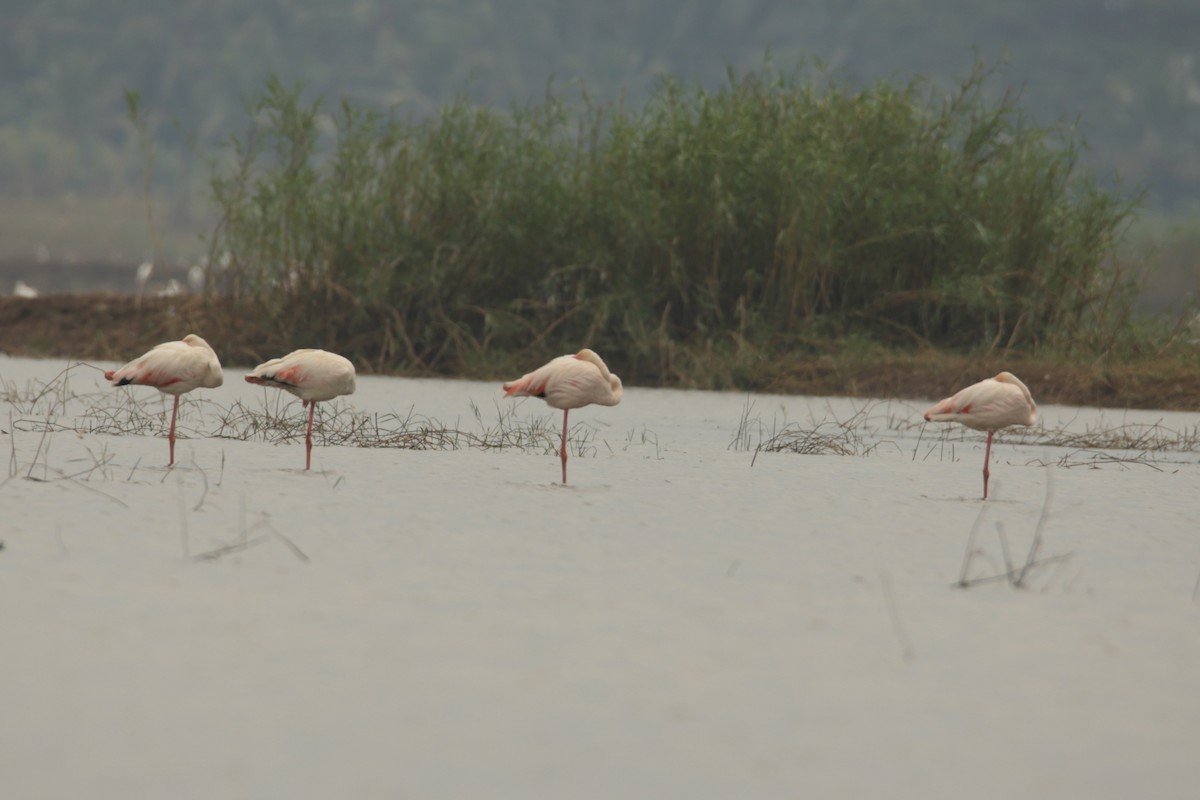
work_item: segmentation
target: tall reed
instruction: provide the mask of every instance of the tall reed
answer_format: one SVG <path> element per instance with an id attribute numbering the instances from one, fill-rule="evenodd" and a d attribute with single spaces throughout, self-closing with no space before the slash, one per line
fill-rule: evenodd
<path id="1" fill-rule="evenodd" d="M 636 380 L 687 384 L 706 370 L 709 384 L 742 383 L 757 362 L 860 340 L 898 349 L 928 346 L 1092 354 L 1113 346 L 1127 322 L 1135 285 L 1114 254 L 1138 200 L 1103 189 L 1080 165 L 1084 145 L 1073 126 L 1035 126 L 1022 112 L 1015 94 L 990 94 L 991 70 L 981 65 L 948 92 L 920 79 L 853 89 L 825 73 L 762 68 L 712 91 L 666 80 L 640 110 L 549 91 L 542 102 L 504 112 L 453 101 L 435 119 L 412 121 L 343 102 L 334 114 L 272 78 L 252 106 L 246 134 L 231 138 L 232 158 L 213 171 L 212 188 L 221 220 L 212 237 L 213 256 L 229 266 L 214 282 L 225 302 L 262 320 L 265 341 L 336 348 L 381 370 L 489 374 L 513 359 L 531 360 L 591 344 Z"/>

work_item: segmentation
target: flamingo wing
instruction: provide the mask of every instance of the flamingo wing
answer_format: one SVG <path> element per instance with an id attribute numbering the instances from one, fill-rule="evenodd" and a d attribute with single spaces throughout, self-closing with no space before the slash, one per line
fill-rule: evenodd
<path id="1" fill-rule="evenodd" d="M 620 399 L 620 381 L 609 373 L 596 356 L 594 360 L 575 354 L 559 357 L 517 380 L 505 383 L 503 387 L 506 396 L 522 395 L 539 397 L 545 400 L 549 406 L 559 409 L 579 408 L 590 404 L 615 405 Z"/>
<path id="2" fill-rule="evenodd" d="M 567 366 L 569 362 L 576 361 L 574 355 L 565 355 L 554 359 L 546 364 L 516 380 L 503 383 L 503 388 L 506 397 L 513 396 L 531 396 L 545 398 L 549 383 Z"/>
<path id="3" fill-rule="evenodd" d="M 564 363 L 559 371 L 553 375 L 545 388 L 545 399 L 550 406 L 556 408 L 579 408 L 593 403 L 611 405 L 612 390 L 609 382 L 593 363 L 572 358 L 570 363 Z"/>
<path id="4" fill-rule="evenodd" d="M 114 386 L 133 384 L 152 386 L 166 393 L 179 395 L 201 386 L 212 388 L 221 385 L 222 376 L 219 364 L 211 350 L 204 348 L 192 347 L 180 340 L 161 344 L 115 371 L 104 373 Z"/>
<path id="5" fill-rule="evenodd" d="M 355 390 L 355 371 L 352 363 L 340 355 L 317 349 L 303 349 L 294 351 L 280 358 L 272 359 L 260 365 L 251 373 L 244 377 L 247 382 L 281 388 L 306 401 L 325 401 L 341 395 L 352 394 Z"/>
<path id="6" fill-rule="evenodd" d="M 1022 385 L 990 378 L 967 387 L 950 397 L 943 400 L 927 411 L 924 416 L 927 421 L 956 422 L 977 430 L 996 430 L 1011 425 L 1030 425 L 1034 423 L 1035 411 Z"/>

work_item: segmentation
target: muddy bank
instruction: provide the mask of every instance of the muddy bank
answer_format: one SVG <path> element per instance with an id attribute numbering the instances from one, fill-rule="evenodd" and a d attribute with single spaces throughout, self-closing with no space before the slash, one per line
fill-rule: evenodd
<path id="1" fill-rule="evenodd" d="M 1000 354 L 965 355 L 928 350 L 902 353 L 876 353 L 779 359 L 756 370 L 760 383 L 744 390 L 829 396 L 917 398 L 938 397 L 1004 369 L 1018 373 L 1031 387 L 1038 402 L 1112 408 L 1200 409 L 1200 372 L 1195 362 L 1150 358 L 1131 363 L 1065 362 Z M 0 352 L 27 357 L 127 360 L 155 344 L 197 331 L 213 344 L 224 362 L 253 364 L 303 345 L 338 349 L 338 343 L 299 343 L 289 341 L 251 311 L 234 309 L 222 300 L 187 293 L 169 297 L 106 293 L 48 295 L 30 299 L 0 296 Z M 410 370 L 369 355 L 353 357 L 360 372 L 430 378 L 431 373 Z M 630 375 L 623 375 L 631 385 L 658 386 L 664 382 L 661 375 Z M 503 375 L 477 373 L 452 377 L 492 379 Z"/>

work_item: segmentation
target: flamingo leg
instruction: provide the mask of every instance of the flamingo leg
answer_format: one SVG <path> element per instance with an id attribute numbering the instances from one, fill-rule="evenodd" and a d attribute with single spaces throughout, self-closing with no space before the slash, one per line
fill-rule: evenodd
<path id="1" fill-rule="evenodd" d="M 989 468 L 990 456 L 994 431 L 988 431 L 987 442 L 985 453 L 985 460 L 983 468 L 983 482 L 984 488 L 983 499 L 986 500 L 988 496 L 988 482 L 990 474 Z"/>
<path id="2" fill-rule="evenodd" d="M 306 437 L 306 470 L 310 470 L 311 466 L 312 434 L 313 418 L 314 416 L 316 401 L 305 401 L 309 406 L 309 416 Z"/>
<path id="3" fill-rule="evenodd" d="M 562 466 L 562 481 L 563 485 L 567 485 L 567 440 L 568 426 L 567 422 L 569 410 L 564 409 L 564 419 L 560 455 Z"/>
<path id="4" fill-rule="evenodd" d="M 175 395 L 169 433 L 169 467 L 173 466 L 174 462 L 174 454 L 176 438 L 175 427 L 176 429 L 176 420 L 180 399 L 180 395 Z"/>

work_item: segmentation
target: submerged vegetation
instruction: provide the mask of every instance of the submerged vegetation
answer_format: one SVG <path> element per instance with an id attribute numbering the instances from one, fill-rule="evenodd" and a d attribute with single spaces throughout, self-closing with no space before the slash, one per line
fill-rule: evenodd
<path id="1" fill-rule="evenodd" d="M 70 361 L 52 380 L 28 380 L 24 385 L 0 379 L 0 404 L 8 409 L 0 434 L 8 437 L 9 452 L 7 471 L 0 470 L 0 486 L 17 477 L 35 480 L 133 479 L 142 465 L 139 459 L 127 473 L 115 471 L 116 454 L 101 440 L 71 474 L 49 467 L 50 434 L 58 432 L 166 437 L 172 414 L 164 395 L 133 387 L 98 388 L 93 365 Z M 748 454 L 747 467 L 754 468 L 761 454 L 783 454 L 866 457 L 885 454 L 915 461 L 958 461 L 960 445 L 976 452 L 982 433 L 959 426 L 925 426 L 918 409 L 908 402 L 870 400 L 840 414 L 828 404 L 822 409 L 815 406 L 806 419 L 792 420 L 776 409 L 768 418 L 748 395 L 727 449 Z M 497 401 L 489 411 L 470 400 L 470 415 L 447 422 L 413 411 L 362 409 L 341 398 L 318 406 L 313 436 L 320 445 L 429 451 L 489 450 L 558 455 L 560 439 L 557 414 Z M 1193 464 L 1200 449 L 1200 424 L 1172 427 L 1162 422 L 1101 421 L 1080 426 L 1074 419 L 1050 428 L 1043 419 L 1027 429 L 1001 431 L 998 439 L 1026 451 L 1025 463 L 1061 467 L 1175 470 L 1182 464 Z M 235 400 L 229 404 L 185 394 L 178 432 L 181 439 L 210 438 L 238 442 L 302 445 L 306 434 L 306 416 L 294 398 L 263 391 L 256 400 Z M 648 428 L 602 430 L 587 422 L 575 422 L 568 437 L 571 456 L 591 458 L 618 451 L 635 451 L 660 460 L 666 451 L 657 434 Z M 36 445 L 32 462 L 18 463 L 17 439 Z"/>
<path id="2" fill-rule="evenodd" d="M 666 81 L 639 111 L 549 93 L 542 103 L 501 113 L 457 101 L 431 122 L 411 123 L 343 103 L 335 116 L 273 79 L 252 104 L 249 130 L 233 139 L 234 161 L 214 171 L 212 187 L 221 219 L 211 242 L 214 261 L 227 266 L 213 277 L 213 288 L 242 315 L 259 321 L 264 339 L 333 348 L 384 372 L 480 374 L 511 359 L 534 360 L 589 343 L 641 382 L 721 387 L 762 385 L 764 364 L 785 356 L 817 355 L 862 346 L 904 351 L 932 347 L 1023 354 L 1100 355 L 1139 346 L 1130 317 L 1137 281 L 1114 255 L 1137 201 L 1102 189 L 1079 167 L 1080 142 L 1072 128 L 1031 126 L 1011 94 L 992 103 L 984 90 L 990 72 L 981 65 L 948 93 L 919 80 L 851 91 L 824 73 L 784 74 L 768 66 L 711 92 Z"/>

